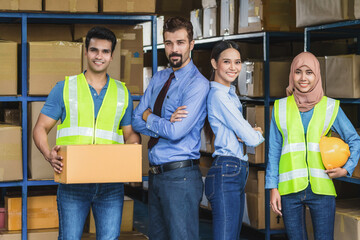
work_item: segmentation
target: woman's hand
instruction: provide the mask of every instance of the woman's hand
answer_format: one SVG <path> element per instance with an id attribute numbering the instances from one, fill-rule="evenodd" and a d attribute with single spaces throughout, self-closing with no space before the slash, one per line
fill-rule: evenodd
<path id="1" fill-rule="evenodd" d="M 277 188 L 275 188 L 270 190 L 270 205 L 272 209 L 272 211 L 276 213 L 278 215 L 282 216 L 281 209 L 282 211 L 281 204 L 281 197 Z"/>
<path id="2" fill-rule="evenodd" d="M 263 132 L 261 128 L 262 127 L 255 127 L 253 128 L 255 131 L 259 131 L 262 135 L 263 133 Z"/>
<path id="3" fill-rule="evenodd" d="M 179 106 L 171 116 L 170 122 L 175 122 L 182 121 L 182 119 L 187 117 L 188 112 L 185 110 L 183 109 L 186 109 L 186 106 L 180 106 L 180 108 Z"/>
<path id="4" fill-rule="evenodd" d="M 336 178 L 342 177 L 346 176 L 348 172 L 347 171 L 346 169 L 342 168 L 333 168 L 335 169 L 325 170 L 325 171 L 331 179 Z"/>

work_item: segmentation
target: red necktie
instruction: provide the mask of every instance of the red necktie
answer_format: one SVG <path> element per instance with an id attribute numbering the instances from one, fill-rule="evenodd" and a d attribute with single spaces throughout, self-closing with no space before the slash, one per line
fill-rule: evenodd
<path id="1" fill-rule="evenodd" d="M 163 103 L 164 100 L 170 85 L 173 78 L 175 77 L 174 72 L 172 72 L 169 77 L 169 78 L 165 83 L 163 87 L 159 93 L 156 100 L 154 105 L 153 114 L 157 115 L 157 116 L 161 117 L 161 111 Z M 156 145 L 159 140 L 159 138 L 157 138 L 151 137 L 148 143 L 148 149 L 150 149 L 155 145 Z"/>

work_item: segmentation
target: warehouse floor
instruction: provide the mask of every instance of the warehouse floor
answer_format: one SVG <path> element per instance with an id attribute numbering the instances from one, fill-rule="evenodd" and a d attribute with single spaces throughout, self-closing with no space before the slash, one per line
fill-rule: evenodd
<path id="1" fill-rule="evenodd" d="M 132 189 L 133 190 L 127 189 L 126 194 L 134 199 L 134 226 L 135 230 L 144 234 L 147 235 L 148 229 L 148 206 L 146 203 L 146 198 L 145 193 L 141 193 L 141 191 Z M 212 226 L 211 211 L 207 210 L 200 209 L 200 240 L 212 240 Z M 260 233 L 249 227 L 243 226 L 241 234 L 240 240 L 259 240 L 264 239 L 264 234 Z M 272 236 L 271 240 L 286 240 L 287 238 L 283 235 L 279 235 L 275 236 Z"/>

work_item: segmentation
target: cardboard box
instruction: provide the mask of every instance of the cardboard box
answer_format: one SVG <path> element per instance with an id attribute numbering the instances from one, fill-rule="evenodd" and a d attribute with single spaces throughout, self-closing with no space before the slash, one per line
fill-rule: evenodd
<path id="1" fill-rule="evenodd" d="M 265 171 L 259 170 L 253 167 L 249 167 L 249 175 L 248 180 L 246 184 L 245 190 L 246 194 L 246 199 L 248 208 L 247 208 L 251 226 L 257 229 L 265 229 L 265 187 L 264 189 L 265 181 Z M 283 229 L 284 227 L 283 220 L 270 210 L 270 229 Z"/>
<path id="2" fill-rule="evenodd" d="M 29 135 L 28 144 L 28 159 L 29 179 L 35 180 L 46 179 L 54 179 L 54 171 L 49 162 L 45 160 L 43 156 L 36 146 L 33 140 L 33 131 L 41 110 L 44 105 L 44 102 L 30 102 L 28 109 L 29 113 L 28 122 L 28 137 Z M 48 134 L 48 139 L 49 147 L 51 148 L 56 145 L 56 139 L 57 127 L 60 122 L 58 122 L 51 130 Z"/>
<path id="3" fill-rule="evenodd" d="M 221 0 L 220 7 L 220 35 L 231 35 L 235 33 L 235 0 Z"/>
<path id="4" fill-rule="evenodd" d="M 203 11 L 203 37 L 206 38 L 217 36 L 217 25 L 218 27 L 217 20 L 217 8 L 215 7 L 211 7 L 213 8 L 204 8 Z"/>
<path id="5" fill-rule="evenodd" d="M 130 90 L 131 94 L 143 94 L 143 47 L 141 39 L 142 39 L 142 28 L 138 26 L 136 27 L 132 26 L 118 25 L 101 25 L 108 28 L 114 32 L 117 38 L 121 38 L 121 68 L 120 81 L 126 83 L 126 87 Z M 86 36 L 87 32 L 95 25 L 76 24 L 74 28 L 74 39 L 80 39 Z"/>
<path id="6" fill-rule="evenodd" d="M 100 144 L 98 145 L 72 145 L 62 146 L 58 153 L 59 155 L 63 157 L 63 171 L 59 174 L 55 173 L 54 180 L 60 183 L 98 183 L 121 182 L 142 182 L 141 162 L 142 158 L 141 149 L 141 145 L 137 144 Z"/>
<path id="7" fill-rule="evenodd" d="M 4 0 L 0 1 L 0 10 L 8 10 L 19 11 L 17 10 L 26 11 L 41 11 L 42 9 L 42 0 Z"/>
<path id="8" fill-rule="evenodd" d="M 53 228 L 57 228 L 59 224 L 58 219 L 57 204 L 56 199 L 56 195 L 51 195 L 47 196 L 40 196 L 28 197 L 27 208 L 27 225 L 28 229 L 36 229 Z M 21 230 L 21 225 L 22 197 L 11 197 L 5 196 L 5 205 L 7 217 L 6 220 L 6 226 L 7 230 Z"/>
<path id="9" fill-rule="evenodd" d="M 149 136 L 140 134 L 141 136 L 142 154 L 142 175 L 144 176 L 148 176 L 149 171 L 149 167 L 148 150 L 148 142 L 150 139 L 150 137 Z M 133 101 L 133 105 L 134 109 L 138 106 L 139 102 L 140 101 Z"/>
<path id="10" fill-rule="evenodd" d="M 326 56 L 326 91 L 325 95 L 329 97 L 338 98 L 360 98 L 360 56 L 351 54 L 351 55 L 330 56 Z"/>
<path id="11" fill-rule="evenodd" d="M 120 71 L 121 65 L 121 39 L 118 38 L 117 41 L 114 51 L 112 55 L 112 60 L 107 70 L 108 75 L 114 79 L 118 80 L 120 79 L 120 75 L 121 69 Z M 86 38 L 83 38 L 83 50 L 82 67 L 82 71 L 85 71 L 87 68 L 87 58 L 85 55 L 86 49 L 85 42 Z"/>
<path id="12" fill-rule="evenodd" d="M 246 109 L 246 118 L 248 122 L 249 122 L 251 126 L 255 127 L 255 125 L 265 131 L 265 107 L 262 105 L 257 105 L 253 106 L 247 106 Z M 246 152 L 248 156 L 248 161 L 252 163 L 258 164 L 259 163 L 265 163 L 265 143 L 261 143 L 258 147 L 252 147 L 246 146 Z M 272 118 L 271 117 L 273 106 L 270 106 L 270 119 Z"/>
<path id="13" fill-rule="evenodd" d="M 42 229 L 38 230 L 29 230 L 27 235 L 27 239 L 30 240 L 57 240 L 58 238 L 58 229 Z M 21 239 L 21 231 L 1 231 L 0 234 L 0 240 L 17 240 Z"/>
<path id="14" fill-rule="evenodd" d="M 54 41 L 55 42 L 29 42 L 29 86 L 28 95 L 48 95 L 57 82 L 64 80 L 66 76 L 76 75 L 82 72 L 82 43 Z"/>
<path id="15" fill-rule="evenodd" d="M 321 24 L 334 22 L 338 21 L 354 19 L 354 1 L 342 0 L 319 0 L 315 1 L 301 0 L 296 0 L 296 27 L 302 27 Z"/>
<path id="16" fill-rule="evenodd" d="M 22 131 L 20 126 L 6 125 L 0 125 L 0 181 L 17 181 L 23 179 L 22 166 L 22 134 L 21 136 Z"/>
<path id="17" fill-rule="evenodd" d="M 0 95 L 17 95 L 17 91 L 18 69 L 18 45 L 16 42 L 0 41 L 0 51 L 2 55 L 0 59 Z"/>
<path id="18" fill-rule="evenodd" d="M 120 12 L 125 13 L 155 13 L 155 7 L 156 1 L 154 0 L 100 0 L 100 11 L 105 13 L 109 12 L 116 13 Z"/>
<path id="19" fill-rule="evenodd" d="M 360 239 L 360 209 L 359 204 L 360 198 L 353 198 L 351 199 L 342 199 L 336 201 L 336 207 L 334 229 L 334 239 L 338 240 L 343 239 Z M 306 220 L 308 236 L 308 240 L 314 240 L 314 234 L 309 207 L 306 210 Z"/>
<path id="20" fill-rule="evenodd" d="M 263 31 L 299 31 L 302 29 L 296 29 L 295 22 L 296 24 L 295 11 L 295 0 L 240 0 L 239 9 L 238 29 L 238 33 L 252 32 Z"/>
<path id="21" fill-rule="evenodd" d="M 60 0 L 62 1 L 56 0 L 44 0 L 44 3 L 45 11 L 66 12 L 98 12 L 98 0 Z"/>
<path id="22" fill-rule="evenodd" d="M 72 34 L 72 30 L 71 25 L 57 24 L 27 24 L 28 29 L 27 40 L 28 42 L 37 41 L 72 41 L 73 39 Z M 21 43 L 21 24 L 0 24 L 0 39 L 17 42 L 17 43 Z"/>
<path id="23" fill-rule="evenodd" d="M 122 216 L 121 227 L 120 231 L 123 232 L 132 232 L 133 230 L 133 224 L 134 218 L 133 220 L 134 210 L 134 200 L 128 197 L 129 196 L 124 196 L 123 209 Z M 92 210 L 90 210 L 90 218 L 89 233 L 96 233 L 95 221 L 94 218 Z M 123 233 L 119 234 L 122 235 L 122 234 Z"/>
<path id="24" fill-rule="evenodd" d="M 193 26 L 193 32 L 194 30 L 193 39 L 200 39 L 203 37 L 202 30 L 203 17 L 202 14 L 202 9 L 196 9 L 190 12 L 190 20 Z"/>

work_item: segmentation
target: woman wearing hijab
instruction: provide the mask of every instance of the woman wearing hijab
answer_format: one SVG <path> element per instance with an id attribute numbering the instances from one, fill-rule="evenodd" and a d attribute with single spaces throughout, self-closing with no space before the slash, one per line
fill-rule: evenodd
<path id="1" fill-rule="evenodd" d="M 270 189 L 270 206 L 275 213 L 283 216 L 285 226 L 288 238 L 292 240 L 307 239 L 305 220 L 305 206 L 309 206 L 314 230 L 314 236 L 316 240 L 333 240 L 335 211 L 335 202 L 336 192 L 331 179 L 346 176 L 350 177 L 358 162 L 360 150 L 360 138 L 350 122 L 339 105 L 339 101 L 324 96 L 321 79 L 319 62 L 315 56 L 307 51 L 296 56 L 292 63 L 289 76 L 289 85 L 286 91 L 288 97 L 275 101 L 271 122 L 270 133 L 269 159 L 266 171 L 266 189 Z M 330 130 L 336 131 L 349 146 L 351 154 L 346 164 L 341 168 L 326 170 L 323 166 L 319 149 L 320 138 L 328 134 Z"/>

